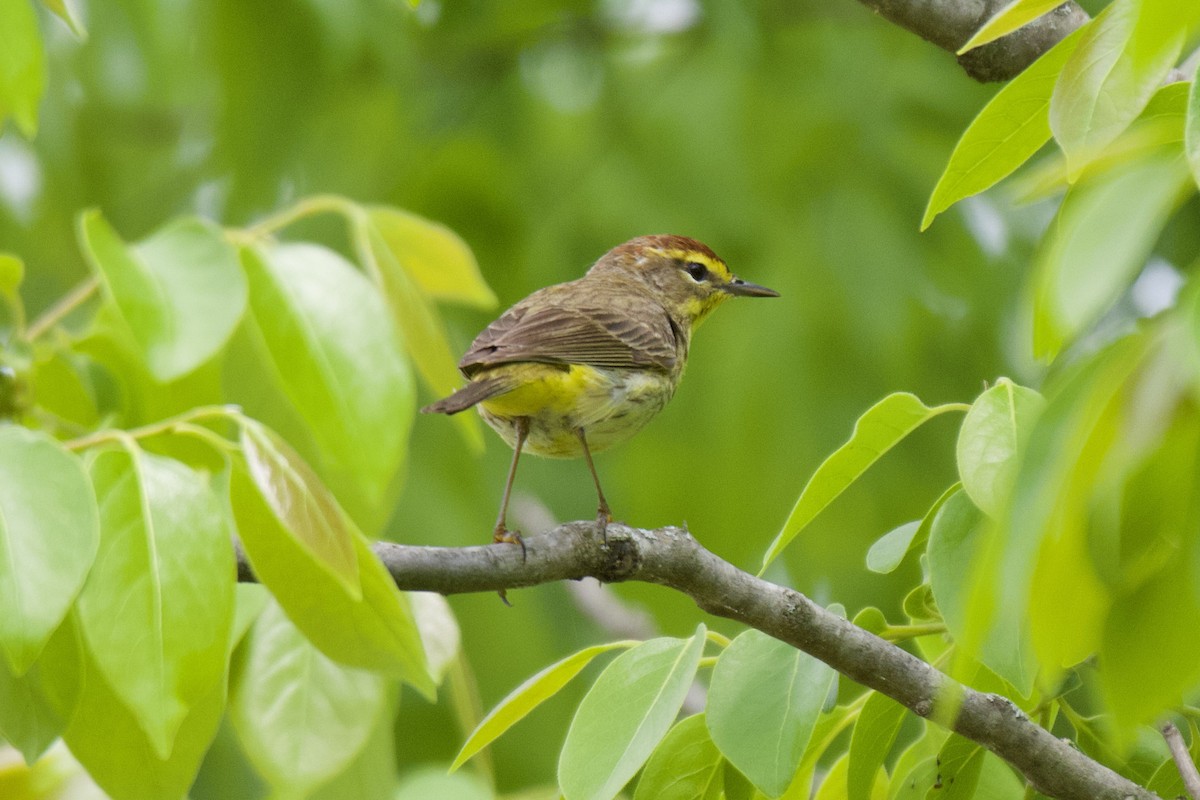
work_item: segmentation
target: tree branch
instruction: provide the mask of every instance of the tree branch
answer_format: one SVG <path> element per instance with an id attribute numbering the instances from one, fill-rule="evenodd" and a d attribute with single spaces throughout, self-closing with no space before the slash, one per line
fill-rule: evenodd
<path id="1" fill-rule="evenodd" d="M 375 550 L 401 589 L 451 594 L 520 588 L 565 579 L 596 578 L 605 582 L 640 581 L 662 585 L 688 594 L 703 611 L 752 626 L 821 660 L 857 682 L 888 695 L 922 717 L 931 717 L 938 698 L 958 698 L 959 711 L 949 728 L 989 749 L 1021 772 L 1043 794 L 1065 800 L 1154 800 L 1158 797 L 1123 778 L 1035 724 L 1006 698 L 965 688 L 920 659 L 819 606 L 799 592 L 762 580 L 742 571 L 702 547 L 686 530 L 671 527 L 653 530 L 637 529 L 614 523 L 607 527 L 607 545 L 598 538 L 593 522 L 572 522 L 525 540 L 528 556 L 523 562 L 520 548 L 505 544 L 454 548 L 377 543 Z M 239 581 L 255 580 L 244 555 L 239 549 Z"/>
<path id="2" fill-rule="evenodd" d="M 959 63 L 969 76 L 980 82 L 1003 81 L 1011 79 L 1060 40 L 1090 19 L 1089 15 L 1072 0 L 1002 38 L 957 57 Z M 1012 0 L 860 0 L 863 4 L 890 21 L 954 54 L 992 16 Z"/>
<path id="3" fill-rule="evenodd" d="M 1200 800 L 1200 773 L 1191 758 L 1186 745 L 1178 728 L 1172 722 L 1167 722 L 1162 727 L 1162 732 L 1176 766 L 1179 772 L 1185 788 L 1192 800 Z"/>

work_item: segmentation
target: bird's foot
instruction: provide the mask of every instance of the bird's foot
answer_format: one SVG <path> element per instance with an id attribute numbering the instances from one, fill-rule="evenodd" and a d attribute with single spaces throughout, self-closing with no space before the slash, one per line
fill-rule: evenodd
<path id="1" fill-rule="evenodd" d="M 522 558 L 523 562 L 527 560 L 527 550 L 526 545 L 519 531 L 515 530 L 510 530 L 502 523 L 497 525 L 493 532 L 493 543 L 508 543 L 520 545 L 522 552 Z"/>
<path id="2" fill-rule="evenodd" d="M 527 549 L 524 541 L 519 531 L 509 530 L 502 522 L 496 526 L 493 532 L 493 543 L 510 543 L 519 544 L 521 548 L 523 562 L 527 561 Z M 507 597 L 506 590 L 500 589 L 497 593 L 504 604 L 510 607 L 513 606 Z"/>
<path id="3" fill-rule="evenodd" d="M 612 514 L 606 505 L 598 507 L 596 522 L 598 529 L 601 534 L 604 545 L 607 545 L 607 526 L 614 521 Z"/>

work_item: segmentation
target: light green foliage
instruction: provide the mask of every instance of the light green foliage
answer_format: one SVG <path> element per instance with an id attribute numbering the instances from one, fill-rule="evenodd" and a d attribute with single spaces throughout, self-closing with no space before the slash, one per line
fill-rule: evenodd
<path id="1" fill-rule="evenodd" d="M 1035 391 L 1015 384 L 1007 378 L 1001 378 L 996 384 L 978 397 L 965 417 L 958 438 L 956 452 L 958 469 L 964 490 L 976 507 L 993 517 L 1002 513 L 1016 475 L 1020 456 L 1026 444 L 1031 428 L 1044 404 L 1042 397 Z"/>
<path id="2" fill-rule="evenodd" d="M 710 738 L 704 715 L 696 714 L 677 723 L 659 744 L 649 758 L 638 782 L 634 800 L 718 800 L 724 789 L 724 763 L 720 752 Z"/>
<path id="3" fill-rule="evenodd" d="M 71 606 L 96 555 L 99 538 L 96 504 L 86 474 L 79 460 L 46 435 L 11 426 L 0 427 L 0 645 L 8 671 L 18 678 L 28 670 Z"/>
<path id="4" fill-rule="evenodd" d="M 1196 191 L 1184 162 L 1170 152 L 1126 164 L 1070 189 L 1036 260 L 1034 279 L 1034 352 L 1039 358 L 1048 359 L 1091 326 L 1129 284 L 1143 266 L 1168 217 L 1185 194 Z M 1140 197 L 1140 202 L 1130 206 L 1130 197 Z"/>
<path id="5" fill-rule="evenodd" d="M 23 134 L 28 137 L 35 135 L 38 125 L 38 112 L 45 81 L 45 59 L 33 5 L 27 0 L 0 0 L 0 19 L 4 23 L 0 28 L 0 130 L 9 116 L 13 117 Z"/>
<path id="6" fill-rule="evenodd" d="M 625 649 L 639 644 L 631 641 L 622 641 L 585 648 L 547 667 L 521 684 L 493 708 L 470 735 L 451 766 L 451 770 L 455 770 L 548 699 L 554 696 L 595 658 L 603 653 L 618 649 Z"/>
<path id="7" fill-rule="evenodd" d="M 1189 89 L 1185 130 L 1185 153 L 1194 178 L 1200 184 L 1200 61 L 1197 65 L 1197 72 L 1192 78 Z"/>
<path id="8" fill-rule="evenodd" d="M 80 643 L 73 618 L 68 616 L 45 644 L 34 663 L 20 676 L 16 675 L 6 661 L 0 658 L 0 735 L 21 752 L 28 764 L 33 764 L 63 732 L 75 709 L 81 688 Z"/>
<path id="9" fill-rule="evenodd" d="M 702 624 L 691 639 L 660 638 L 646 642 L 620 655 L 609 664 L 581 702 L 566 736 L 559 762 L 559 783 L 566 800 L 612 800 L 644 764 L 674 722 L 694 677 L 705 641 L 705 630 Z"/>
<path id="10" fill-rule="evenodd" d="M 852 734 L 847 759 L 846 800 L 871 800 L 881 770 L 898 734 L 907 712 L 900 704 L 883 694 L 871 692 L 866 700 Z"/>
<path id="11" fill-rule="evenodd" d="M 281 793 L 303 796 L 344 769 L 366 745 L 380 715 L 386 711 L 386 684 L 378 674 L 345 667 L 326 658 L 291 624 L 277 605 L 270 605 L 258 617 L 240 651 L 239 676 L 230 701 L 230 717 L 249 758 L 260 773 Z"/>
<path id="12" fill-rule="evenodd" d="M 234 469 L 231 481 L 231 497 L 241 539 L 256 575 L 272 592 L 292 621 L 327 656 L 349 666 L 382 671 L 403 678 L 429 697 L 434 691 L 419 635 L 407 598 L 397 590 L 389 574 L 371 552 L 365 538 L 355 530 L 348 532 L 359 571 L 359 585 L 350 588 L 300 543 L 285 519 L 281 519 L 266 501 L 262 488 L 241 469 Z"/>
<path id="13" fill-rule="evenodd" d="M 920 552 L 928 540 L 929 532 L 938 511 L 946 500 L 961 488 L 961 484 L 954 484 L 943 493 L 928 510 L 922 519 L 906 523 L 885 534 L 873 543 L 867 554 L 867 568 L 873 571 L 886 574 L 895 571 L 910 553 Z"/>
<path id="14" fill-rule="evenodd" d="M 97 210 L 82 214 L 79 224 L 81 246 L 155 378 L 164 383 L 188 374 L 216 354 L 232 333 L 246 308 L 246 280 L 238 265 L 236 251 L 213 224 L 193 218 L 178 219 L 136 245 L 127 245 Z"/>
<path id="15" fill-rule="evenodd" d="M 250 285 L 250 305 L 267 354 L 269 367 L 315 442 L 322 476 L 356 519 L 382 507 L 387 490 L 403 464 L 415 403 L 414 388 L 384 302 L 369 281 L 349 263 L 330 250 L 310 244 L 287 244 L 243 251 L 243 262 Z"/>
<path id="16" fill-rule="evenodd" d="M 229 526 L 221 504 L 206 477 L 176 461 L 129 447 L 102 452 L 92 461 L 89 472 L 100 504 L 100 548 L 78 604 L 78 620 L 93 667 L 146 733 L 158 759 L 170 757 L 180 725 L 224 678 L 234 598 L 233 561 Z"/>
<path id="17" fill-rule="evenodd" d="M 804 754 L 815 724 L 836 675 L 828 666 L 786 644 L 753 629 L 738 636 L 721 655 L 714 670 L 710 688 L 707 721 L 713 740 L 727 759 L 769 797 L 780 797 L 789 786 Z"/>
<path id="18" fill-rule="evenodd" d="M 442 224 L 399 209 L 378 206 L 367 209 L 367 218 L 379 235 L 379 240 L 373 241 L 373 248 L 381 242 L 388 256 L 396 260 L 420 287 L 421 292 L 434 299 L 468 305 L 486 310 L 496 307 L 497 299 L 483 278 L 473 254 L 461 237 Z"/>
<path id="19" fill-rule="evenodd" d="M 449 395 L 461 385 L 461 376 L 456 367 L 456 359 L 444 325 L 430 299 L 419 287 L 419 273 L 409 272 L 414 267 L 420 269 L 424 262 L 420 257 L 410 262 L 402 257 L 405 230 L 400 218 L 379 208 L 357 214 L 352 219 L 352 237 L 358 255 L 385 295 L 412 353 L 415 364 L 425 383 L 439 396 Z M 481 302 L 481 293 L 473 276 L 461 256 L 457 256 L 460 276 L 465 281 L 456 286 L 455 298 L 470 298 L 475 302 Z M 457 424 L 469 444 L 477 450 L 483 448 L 480 427 L 474 413 L 456 416 Z M 435 282 L 444 293 L 451 293 L 442 279 Z"/>
<path id="20" fill-rule="evenodd" d="M 1115 0 L 1085 31 L 1078 46 L 1064 67 L 1051 100 L 1050 125 L 1067 158 L 1070 172 L 1075 175 L 1126 128 L 1141 111 L 1175 62 L 1196 16 L 1195 5 L 1174 0 Z"/>
<path id="21" fill-rule="evenodd" d="M 357 600 L 362 598 L 360 569 L 354 544 L 355 531 L 353 524 L 338 506 L 336 501 L 303 460 L 284 442 L 260 424 L 247 420 L 241 424 L 240 442 L 247 473 L 262 500 L 277 520 L 282 531 L 295 541 L 306 557 L 338 580 L 351 598 Z"/>
<path id="22" fill-rule="evenodd" d="M 960 55 L 970 50 L 993 41 L 1014 31 L 1060 5 L 1056 0 L 1013 0 L 993 15 L 958 51 Z"/>
<path id="23" fill-rule="evenodd" d="M 85 650 L 79 702 L 63 736 L 72 753 L 86 769 L 93 780 L 114 800 L 162 800 L 182 797 L 192 782 L 202 759 L 217 730 L 225 704 L 226 682 L 222 679 L 212 683 L 190 708 L 175 731 L 169 756 L 163 757 L 137 717 L 116 693 L 97 664 Z"/>
<path id="24" fill-rule="evenodd" d="M 597 464 L 619 518 L 641 527 L 686 521 L 705 546 L 740 565 L 766 551 L 772 579 L 857 611 L 853 620 L 982 691 L 999 693 L 1089 755 L 1168 796 L 1181 791 L 1150 723 L 1196 698 L 1200 614 L 1200 294 L 1194 285 L 1200 105 L 1193 75 L 1166 75 L 1193 45 L 1200 6 L 1191 0 L 1101 0 L 1093 20 L 998 90 L 949 79 L 952 60 L 880 19 L 824 7 L 703 2 L 666 24 L 633 4 L 302 4 L 294 8 L 180 0 L 166 16 L 148 5 L 88 5 L 86 40 L 72 0 L 0 0 L 0 124 L 0 261 L 0 733 L 31 760 L 60 736 L 113 800 L 246 797 L 375 798 L 555 798 L 554 761 L 566 798 L 809 799 L 870 798 L 1018 800 L 1026 790 L 998 758 L 848 681 L 831 694 L 828 668 L 759 633 L 691 638 L 593 644 L 607 637 L 551 587 L 522 592 L 514 610 L 489 597 L 415 598 L 398 592 L 362 533 L 437 545 L 486 542 L 507 451 L 484 445 L 476 415 L 417 420 L 416 407 L 461 385 L 455 359 L 499 304 L 578 275 L 606 249 L 637 233 L 678 232 L 706 240 L 744 277 L 780 289 L 779 304 L 730 303 L 695 339 L 688 376 L 670 409 L 632 443 Z M 529 463 L 517 480 L 564 519 L 590 489 L 581 465 Z M 696 609 L 624 586 L 672 633 L 696 627 Z M 985 24 L 968 48 L 1006 33 L 1053 4 L 1016 0 Z M 237 535 L 264 587 L 232 593 L 231 536 Z M 676 716 L 697 672 L 710 686 L 708 707 L 680 722 Z M 943 210 L 1012 176 L 1013 180 L 917 237 Z M 956 441 L 944 424 L 909 438 L 926 421 L 952 410 L 967 412 Z M 71 289 L 90 268 L 100 291 Z M 880 92 L 878 53 L 888 54 L 888 81 Z M 847 413 L 864 412 L 845 445 Z M 925 405 L 916 396 L 975 402 Z M 807 465 L 822 464 L 795 497 Z"/>
<path id="25" fill-rule="evenodd" d="M 887 396 L 862 414 L 856 422 L 850 439 L 821 464 L 803 489 L 782 529 L 763 556 L 763 568 L 769 565 L 806 526 L 830 503 L 894 446 L 927 421 L 949 411 L 962 411 L 966 408 L 955 403 L 930 408 L 910 393 L 897 393 Z"/>
<path id="26" fill-rule="evenodd" d="M 1077 46 L 1082 33 L 1076 32 L 1064 39 L 1001 89 L 981 111 L 963 133 L 930 197 L 921 224 L 921 230 L 927 229 L 938 215 L 960 200 L 988 189 L 1009 175 L 1031 158 L 1051 137 L 1049 113 L 1051 95 L 1064 65 Z"/>

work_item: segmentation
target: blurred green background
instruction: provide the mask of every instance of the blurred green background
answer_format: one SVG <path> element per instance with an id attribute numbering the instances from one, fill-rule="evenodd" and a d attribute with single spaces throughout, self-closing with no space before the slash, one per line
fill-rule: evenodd
<path id="1" fill-rule="evenodd" d="M 469 241 L 503 306 L 546 284 L 573 279 L 610 246 L 645 233 L 681 233 L 707 242 L 743 277 L 780 290 L 781 300 L 730 302 L 697 334 L 687 375 L 672 405 L 637 438 L 597 458 L 616 518 L 643 527 L 686 523 L 701 542 L 737 565 L 754 570 L 812 470 L 849 435 L 855 417 L 888 392 L 908 389 L 930 403 L 969 400 L 999 374 L 1032 381 L 1014 317 L 1033 213 L 1014 219 L 986 200 L 973 200 L 918 235 L 924 203 L 958 135 L 993 90 L 970 82 L 945 53 L 877 18 L 855 2 L 757 3 L 638 0 L 587 2 L 422 2 L 415 10 L 392 0 L 210 0 L 94 0 L 83 9 L 89 35 L 81 42 L 55 17 L 41 15 L 51 68 L 38 137 L 27 142 L 10 126 L 0 139 L 0 248 L 22 255 L 30 270 L 24 293 L 32 314 L 50 304 L 86 275 L 73 228 L 78 211 L 97 205 L 127 239 L 139 238 L 174 216 L 195 211 L 230 226 L 244 225 L 313 192 L 338 192 L 360 201 L 396 205 L 444 222 Z M 922 513 L 953 478 L 954 421 L 943 417 L 905 443 L 811 526 L 770 573 L 826 603 L 840 602 L 852 613 L 871 603 L 893 616 L 913 574 L 873 575 L 862 564 L 870 541 Z M 409 543 L 462 544 L 488 542 L 510 451 L 488 431 L 485 457 L 472 455 L 445 418 L 420 418 L 415 427 L 407 480 L 386 536 Z M 512 610 L 491 595 L 453 598 L 485 708 L 548 662 L 606 636 L 571 605 L 562 586 L 512 592 Z M 580 687 L 524 723 L 494 749 L 502 789 L 548 781 Z M 591 518 L 595 497 L 583 463 L 528 460 L 518 474 L 518 489 L 539 498 L 560 519 Z M 406 695 L 397 736 L 403 764 L 450 760 L 462 739 L 447 710 Z M 688 600 L 650 586 L 617 587 L 617 592 L 651 609 L 667 634 L 688 634 L 701 616 Z M 446 308 L 453 341 L 462 349 L 494 314 Z M 318 222 L 288 230 L 345 249 L 336 225 Z"/>

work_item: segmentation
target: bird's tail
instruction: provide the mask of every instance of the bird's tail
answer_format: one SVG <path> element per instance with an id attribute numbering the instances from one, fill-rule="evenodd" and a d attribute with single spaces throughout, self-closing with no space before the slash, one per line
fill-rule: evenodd
<path id="1" fill-rule="evenodd" d="M 421 409 L 421 413 L 440 413 L 451 415 L 461 412 L 485 400 L 511 390 L 514 386 L 511 378 L 504 376 L 495 376 L 471 382 L 451 395 Z"/>

